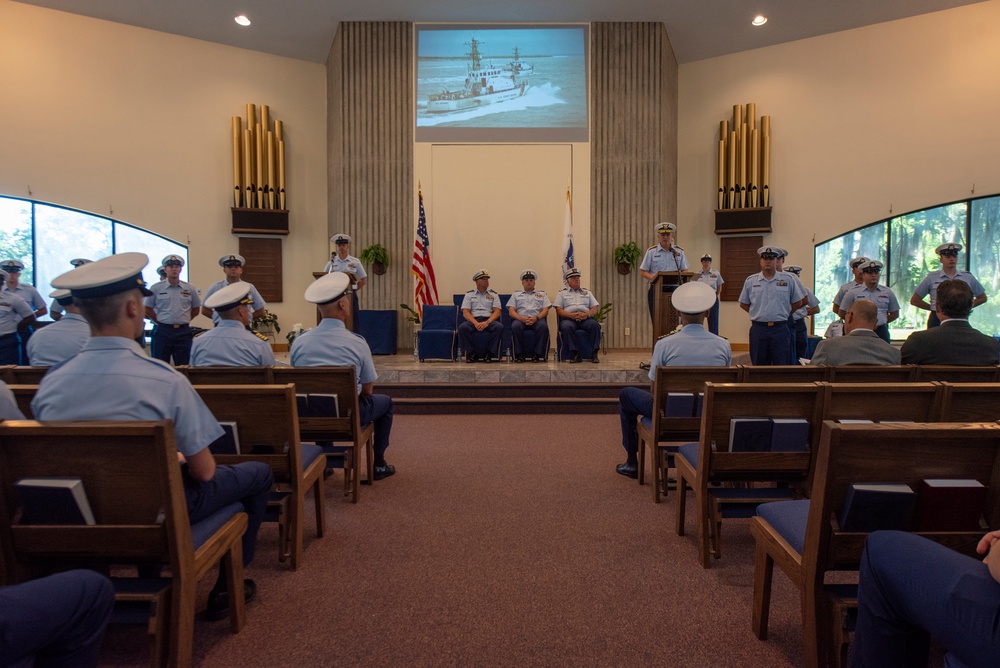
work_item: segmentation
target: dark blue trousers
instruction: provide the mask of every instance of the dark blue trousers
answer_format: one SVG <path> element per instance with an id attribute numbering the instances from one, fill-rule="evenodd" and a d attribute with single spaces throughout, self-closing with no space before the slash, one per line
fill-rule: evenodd
<path id="1" fill-rule="evenodd" d="M 720 302 L 718 296 L 708 316 L 708 323 L 709 331 L 713 334 L 718 335 L 719 329 L 719 320 Z"/>
<path id="2" fill-rule="evenodd" d="M 114 589 L 109 579 L 98 573 L 86 570 L 73 570 L 16 585 L 0 588 L 0 665 L 18 668 L 72 668 L 96 666 L 101 646 L 114 603 Z"/>
<path id="3" fill-rule="evenodd" d="M 638 416 L 652 417 L 653 403 L 652 395 L 647 391 L 632 387 L 625 387 L 619 392 L 622 445 L 627 454 L 628 464 L 637 464 L 638 439 L 636 422 Z"/>
<path id="4" fill-rule="evenodd" d="M 465 355 L 472 354 L 481 357 L 489 356 L 499 358 L 500 339 L 503 331 L 503 327 L 499 319 L 493 322 L 482 332 L 477 331 L 474 325 L 468 321 L 463 319 L 458 328 L 460 347 Z M 476 317 L 477 322 L 485 322 L 488 317 Z M 480 344 L 481 348 L 477 348 L 476 343 Z"/>
<path id="5" fill-rule="evenodd" d="M 806 357 L 807 345 L 807 328 L 805 318 L 794 321 L 793 335 L 794 339 L 794 353 L 792 363 L 797 364 L 799 359 Z"/>
<path id="6" fill-rule="evenodd" d="M 173 356 L 173 364 L 178 366 L 189 364 L 193 335 L 189 325 L 182 325 L 178 327 L 168 324 L 158 324 L 151 337 L 151 353 L 154 358 L 170 363 Z"/>
<path id="7" fill-rule="evenodd" d="M 874 332 L 887 343 L 891 343 L 889 328 L 887 324 L 876 327 Z"/>
<path id="8" fill-rule="evenodd" d="M 20 361 L 20 348 L 18 335 L 15 331 L 8 334 L 0 335 L 0 365 L 18 365 Z"/>
<path id="9" fill-rule="evenodd" d="M 594 318 L 590 317 L 581 321 L 577 321 L 567 318 L 559 318 L 559 330 L 564 348 L 575 354 L 579 353 L 583 358 L 590 358 L 598 353 L 601 335 L 601 326 Z M 584 332 L 585 336 L 580 340 L 577 335 L 578 330 Z"/>
<path id="10" fill-rule="evenodd" d="M 35 328 L 30 326 L 23 329 L 19 329 L 17 332 L 19 343 L 19 364 L 24 365 L 28 365 L 29 359 L 27 351 L 27 343 L 31 336 L 34 332 Z"/>
<path id="11" fill-rule="evenodd" d="M 913 534 L 893 531 L 880 531 L 869 534 L 860 568 L 858 618 L 852 649 L 852 667 L 900 668 L 927 665 L 931 635 L 949 650 L 948 666 L 965 665 L 973 668 L 997 666 L 1000 652 L 1000 585 L 991 577 L 986 564 Z"/>
<path id="12" fill-rule="evenodd" d="M 791 331 L 785 321 L 780 321 L 771 326 L 761 323 L 753 322 L 749 333 L 751 362 L 756 366 L 773 365 L 788 365 L 793 363 L 791 358 L 793 345 Z"/>
<path id="13" fill-rule="evenodd" d="M 547 355 L 549 344 L 549 331 L 547 319 L 539 319 L 531 327 L 519 320 L 511 320 L 511 334 L 515 356 L 534 355 L 544 359 Z"/>
<path id="14" fill-rule="evenodd" d="M 378 394 L 367 395 L 363 394 L 359 396 L 359 419 L 362 426 L 374 422 L 374 459 L 376 465 L 385 465 L 385 460 L 384 454 L 389 445 L 390 436 L 393 420 L 393 403 L 390 396 Z"/>

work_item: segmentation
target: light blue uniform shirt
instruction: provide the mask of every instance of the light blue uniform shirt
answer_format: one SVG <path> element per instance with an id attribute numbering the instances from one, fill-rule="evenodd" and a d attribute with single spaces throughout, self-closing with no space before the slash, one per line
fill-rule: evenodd
<path id="1" fill-rule="evenodd" d="M 218 422 L 184 376 L 165 363 L 147 356 L 134 340 L 117 337 L 92 337 L 77 355 L 52 368 L 43 377 L 31 406 L 37 420 L 112 420 L 117 421 L 169 419 L 173 421 L 177 450 L 187 457 L 197 454 L 224 433 Z"/>
<path id="2" fill-rule="evenodd" d="M 804 319 L 808 314 L 808 310 L 819 306 L 819 302 L 812 291 L 808 288 L 802 287 L 806 294 L 807 302 L 806 306 L 801 307 L 794 312 L 792 318 L 796 321 Z"/>
<path id="3" fill-rule="evenodd" d="M 342 260 L 337 256 L 326 263 L 324 270 L 326 273 L 337 272 L 343 272 L 355 275 L 358 280 L 365 279 L 367 275 L 360 260 L 349 255 Z M 357 284 L 353 283 L 352 289 L 357 289 Z"/>
<path id="4" fill-rule="evenodd" d="M 261 309 L 266 308 L 267 304 L 253 284 L 247 283 L 250 289 L 249 296 L 252 300 L 251 309 L 251 314 Z M 230 284 L 224 279 L 211 285 L 205 293 L 202 299 L 206 300 L 215 292 Z M 217 327 L 222 321 L 217 312 L 213 309 L 212 316 L 212 321 Z"/>
<path id="5" fill-rule="evenodd" d="M 833 303 L 842 309 L 842 300 L 849 290 L 864 284 L 853 281 L 853 280 L 840 286 L 834 298 Z"/>
<path id="6" fill-rule="evenodd" d="M 515 312 L 522 317 L 537 317 L 540 312 L 544 309 L 552 306 L 551 302 L 544 291 L 537 291 L 527 292 L 523 290 L 519 290 L 512 293 L 507 303 L 507 307 L 514 307 Z"/>
<path id="7" fill-rule="evenodd" d="M 499 295 L 491 289 L 487 289 L 486 293 L 481 293 L 474 289 L 467 292 L 464 297 L 461 308 L 462 310 L 469 309 L 473 317 L 487 317 L 491 316 L 493 308 L 500 309 L 501 305 Z"/>
<path id="8" fill-rule="evenodd" d="M 292 345 L 290 356 L 290 364 L 295 367 L 330 366 L 355 366 L 357 381 L 357 391 L 360 396 L 362 386 L 376 381 L 378 376 L 375 370 L 370 349 L 364 338 L 346 329 L 343 321 L 333 318 L 324 318 L 318 326 L 297 336 Z"/>
<path id="9" fill-rule="evenodd" d="M 32 308 L 33 312 L 46 307 L 46 302 L 37 289 L 30 285 L 19 283 L 17 287 L 12 291 L 20 297 Z M 4 291 L 12 292 L 4 285 Z"/>
<path id="10" fill-rule="evenodd" d="M 91 331 L 88 323 L 82 315 L 75 313 L 66 313 L 59 321 L 39 329 L 30 338 L 27 345 L 27 350 L 30 364 L 34 366 L 53 366 L 77 354 L 84 346 L 91 337 Z"/>
<path id="11" fill-rule="evenodd" d="M 13 333 L 17 330 L 17 324 L 23 319 L 34 315 L 34 312 L 29 304 L 14 292 L 7 290 L 3 290 L 0 294 L 0 335 L 5 335 Z"/>
<path id="12" fill-rule="evenodd" d="M 704 283 L 717 292 L 719 286 L 723 284 L 724 280 L 718 272 L 714 270 L 710 270 L 709 272 L 700 272 L 696 281 Z"/>
<path id="13" fill-rule="evenodd" d="M 932 311 L 934 311 L 936 306 L 936 293 L 938 285 L 943 281 L 953 279 L 942 270 L 929 273 L 920 283 L 915 290 L 915 294 L 921 298 L 929 295 L 929 303 Z M 953 280 L 960 280 L 968 284 L 972 291 L 974 298 L 986 292 L 976 277 L 969 272 L 957 271 Z"/>
<path id="14" fill-rule="evenodd" d="M 739 301 L 750 306 L 749 315 L 751 320 L 757 322 L 787 321 L 791 311 L 791 305 L 805 297 L 804 288 L 793 274 L 777 271 L 769 281 L 761 272 L 750 276 L 746 279 L 740 296 Z"/>
<path id="15" fill-rule="evenodd" d="M 878 309 L 877 326 L 887 325 L 889 313 L 900 309 L 897 298 L 891 289 L 883 285 L 877 285 L 874 290 L 870 290 L 863 284 L 848 291 L 841 303 L 841 308 L 845 311 L 849 309 L 854 302 L 860 300 L 872 301 Z"/>
<path id="16" fill-rule="evenodd" d="M 675 245 L 671 247 L 678 252 L 676 256 L 669 250 L 662 249 L 662 245 L 658 244 L 646 250 L 640 266 L 640 270 L 652 273 L 656 273 L 664 271 L 670 271 L 685 270 L 690 268 L 684 252 L 681 247 Z"/>
<path id="17" fill-rule="evenodd" d="M 660 338 L 654 346 L 649 374 L 649 379 L 655 381 L 657 366 L 731 366 L 731 346 L 726 340 L 705 330 L 701 324 L 687 324 L 679 332 Z"/>
<path id="18" fill-rule="evenodd" d="M 241 322 L 234 320 L 223 320 L 214 328 L 194 338 L 190 356 L 190 365 L 195 366 L 271 366 L 276 361 L 269 343 L 248 331 Z"/>
<path id="19" fill-rule="evenodd" d="M 23 420 L 25 417 L 19 408 L 13 393 L 3 381 L 0 381 L 0 420 Z"/>
<path id="20" fill-rule="evenodd" d="M 573 290 L 567 287 L 562 290 L 558 293 L 553 305 L 568 312 L 584 312 L 588 311 L 593 307 L 599 305 L 599 302 L 590 290 L 583 288 L 577 290 Z"/>
<path id="21" fill-rule="evenodd" d="M 153 285 L 150 290 L 154 295 L 144 298 L 144 305 L 153 308 L 156 316 L 156 321 L 161 324 L 189 324 L 191 320 L 191 310 L 200 306 L 201 302 L 196 288 L 185 281 L 181 281 L 176 285 L 171 285 L 168 281 L 164 280 Z"/>

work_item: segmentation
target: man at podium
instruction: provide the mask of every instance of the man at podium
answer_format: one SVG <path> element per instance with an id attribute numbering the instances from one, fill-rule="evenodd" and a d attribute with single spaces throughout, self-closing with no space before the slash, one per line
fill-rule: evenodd
<path id="1" fill-rule="evenodd" d="M 672 222 L 662 222 L 654 226 L 658 236 L 658 244 L 650 247 L 646 252 L 640 265 L 640 273 L 650 284 L 647 296 L 649 313 L 652 322 L 654 318 L 654 289 L 653 282 L 658 272 L 684 271 L 690 267 L 682 248 L 673 244 L 673 237 L 676 227 Z"/>

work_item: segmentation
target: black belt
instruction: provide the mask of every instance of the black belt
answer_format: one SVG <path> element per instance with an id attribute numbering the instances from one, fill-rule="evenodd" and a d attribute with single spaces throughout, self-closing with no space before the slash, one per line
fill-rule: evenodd
<path id="1" fill-rule="evenodd" d="M 175 329 L 183 328 L 191 326 L 188 324 L 183 324 L 161 323 L 157 323 L 158 325 L 166 327 L 168 326 Z"/>
<path id="2" fill-rule="evenodd" d="M 780 321 L 752 321 L 754 325 L 759 325 L 771 327 L 777 325 L 781 324 L 783 325 L 787 325 L 787 320 Z"/>

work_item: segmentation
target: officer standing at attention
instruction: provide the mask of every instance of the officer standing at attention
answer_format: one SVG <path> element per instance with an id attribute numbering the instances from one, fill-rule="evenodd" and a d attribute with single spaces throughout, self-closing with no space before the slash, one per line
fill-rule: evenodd
<path id="1" fill-rule="evenodd" d="M 654 347 L 649 375 L 650 380 L 655 382 L 657 366 L 729 366 L 731 362 L 731 347 L 726 340 L 705 330 L 703 322 L 718 294 L 705 284 L 696 281 L 680 285 L 672 296 L 672 303 L 681 316 L 683 327 L 678 332 L 660 337 Z M 619 395 L 622 438 L 622 445 L 627 455 L 626 462 L 616 467 L 616 472 L 630 478 L 637 478 L 638 471 L 637 453 L 638 449 L 637 416 L 653 416 L 653 401 L 651 391 L 625 386 Z"/>
<path id="2" fill-rule="evenodd" d="M 841 285 L 834 298 L 832 310 L 837 317 L 843 319 L 846 315 L 847 309 L 841 309 L 841 303 L 843 298 L 849 290 L 854 288 L 863 284 L 863 276 L 860 267 L 871 260 L 864 256 L 859 256 L 854 258 L 850 261 L 849 266 L 853 274 L 853 280 Z"/>
<path id="3" fill-rule="evenodd" d="M 766 246 L 758 249 L 762 271 L 746 279 L 739 298 L 741 308 L 749 313 L 752 324 L 749 335 L 751 360 L 754 365 L 788 365 L 793 363 L 792 357 L 793 345 L 791 331 L 788 326 L 788 319 L 793 311 L 807 304 L 807 298 L 799 281 L 791 274 L 776 271 L 776 261 L 781 251 L 778 247 Z"/>
<path id="4" fill-rule="evenodd" d="M 5 282 L 4 291 L 13 292 L 23 299 L 33 310 L 36 320 L 49 312 L 44 299 L 35 287 L 18 282 L 25 265 L 21 261 L 14 259 L 8 259 L 0 263 L 0 268 L 8 273 L 8 277 Z M 30 324 L 23 327 L 19 324 L 17 333 L 19 340 L 21 363 L 26 363 L 28 358 L 27 351 L 27 343 L 34 331 L 34 321 Z"/>
<path id="5" fill-rule="evenodd" d="M 918 285 L 911 297 L 910 304 L 916 308 L 930 311 L 926 329 L 939 326 L 941 322 L 936 313 L 936 293 L 938 285 L 943 281 L 955 279 L 963 281 L 969 285 L 974 297 L 972 307 L 978 306 L 988 301 L 984 289 L 976 277 L 970 273 L 957 269 L 958 255 L 963 248 L 962 244 L 952 243 L 946 243 L 940 245 L 935 249 L 940 259 L 942 267 L 940 271 L 928 273 Z M 929 296 L 929 303 L 923 298 Z"/>
<path id="6" fill-rule="evenodd" d="M 531 269 L 523 271 L 520 275 L 523 289 L 514 292 L 506 303 L 511 320 L 511 335 L 513 343 L 515 362 L 524 362 L 527 356 L 532 362 L 538 362 L 547 356 L 549 344 L 549 331 L 547 317 L 551 303 L 545 292 L 535 290 L 537 274 Z M 533 346 L 528 350 L 525 346 L 525 335 L 530 332 L 533 338 Z"/>
<path id="7" fill-rule="evenodd" d="M 571 268 L 563 274 L 568 286 L 558 293 L 553 304 L 559 317 L 559 331 L 563 342 L 572 353 L 571 363 L 580 363 L 583 357 L 588 357 L 592 363 L 599 363 L 598 353 L 601 337 L 601 326 L 594 317 L 599 307 L 599 302 L 590 290 L 581 287 L 581 275 L 579 269 Z M 575 333 L 582 329 L 586 334 L 586 346 L 582 351 Z"/>
<path id="8" fill-rule="evenodd" d="M 793 337 L 794 349 L 793 362 L 797 363 L 801 359 L 806 358 L 807 348 L 807 329 L 805 317 L 817 314 L 819 310 L 819 302 L 812 290 L 802 285 L 807 297 L 807 304 L 799 308 L 792 314 L 793 326 Z M 788 273 L 800 278 L 801 267 L 797 265 L 789 265 L 783 269 Z"/>
<path id="9" fill-rule="evenodd" d="M 204 302 L 204 308 L 212 310 L 220 319 L 216 327 L 195 338 L 192 346 L 190 362 L 192 366 L 271 366 L 276 362 L 267 337 L 247 330 L 251 317 L 251 310 L 254 306 L 250 291 L 252 286 L 246 282 L 240 281 L 225 286 L 206 298 Z"/>
<path id="10" fill-rule="evenodd" d="M 649 313 L 651 322 L 654 316 L 654 289 L 652 283 L 657 273 L 665 271 L 671 272 L 687 270 L 689 265 L 682 248 L 673 244 L 673 237 L 676 227 L 673 223 L 661 222 L 653 227 L 658 236 L 658 244 L 650 247 L 646 252 L 640 265 L 640 273 L 650 284 L 647 296 Z"/>
<path id="11" fill-rule="evenodd" d="M 188 365 L 193 336 L 190 327 L 190 320 L 199 314 L 200 300 L 197 289 L 190 284 L 179 279 L 180 270 L 184 265 L 184 260 L 179 255 L 171 254 L 164 258 L 162 263 L 168 279 L 157 283 L 150 288 L 151 296 L 147 296 L 144 301 L 146 316 L 154 322 L 155 326 L 151 339 L 152 357 L 169 363 L 172 356 L 174 365 Z"/>
<path id="12" fill-rule="evenodd" d="M 80 312 L 79 308 L 75 305 L 70 291 L 60 289 L 52 292 L 53 303 L 59 304 L 65 315 L 57 322 L 42 328 L 31 337 L 27 347 L 29 364 L 33 366 L 53 366 L 77 354 L 91 337 L 90 326 Z"/>
<path id="13" fill-rule="evenodd" d="M 393 416 L 393 403 L 391 397 L 373 393 L 374 383 L 378 377 L 374 367 L 371 351 L 363 337 L 348 331 L 344 325 L 352 303 L 348 299 L 352 277 L 342 272 L 333 272 L 313 281 L 304 294 L 306 301 L 316 304 L 322 316 L 320 324 L 295 338 L 290 353 L 290 364 L 295 367 L 330 366 L 349 365 L 355 367 L 359 400 L 359 419 L 362 427 L 374 422 L 374 480 L 381 480 L 395 474 L 395 467 L 386 462 L 385 453 L 389 445 Z"/>
<path id="14" fill-rule="evenodd" d="M 49 314 L 53 321 L 57 321 L 61 319 L 63 313 L 65 312 L 58 299 L 53 298 L 49 306 Z M 77 258 L 70 261 L 71 267 L 76 268 L 92 261 L 91 260 L 83 258 Z"/>
<path id="15" fill-rule="evenodd" d="M 250 283 L 242 281 L 242 277 L 245 260 L 240 254 L 228 254 L 219 258 L 218 263 L 224 270 L 225 278 L 212 284 L 204 294 L 204 302 L 201 309 L 202 316 L 210 317 L 217 327 L 220 322 L 220 317 L 208 305 L 208 298 L 225 286 L 243 282 L 248 288 L 251 301 L 251 320 L 263 315 L 267 305 L 265 301 L 255 287 Z"/>
<path id="16" fill-rule="evenodd" d="M 500 297 L 489 286 L 490 275 L 484 269 L 476 272 L 472 277 L 477 287 L 467 292 L 463 299 L 461 310 L 464 320 L 458 325 L 459 346 L 465 351 L 467 363 L 477 361 L 474 344 L 475 333 L 484 333 L 487 339 L 486 354 L 480 359 L 488 363 L 492 361 L 492 355 L 499 355 L 499 348 L 503 327 L 500 321 L 501 315 Z"/>
<path id="17" fill-rule="evenodd" d="M 352 290 L 351 294 L 353 319 L 353 329 L 357 334 L 360 330 L 360 309 L 358 297 L 358 291 L 366 286 L 367 280 L 367 275 L 360 260 L 349 254 L 350 246 L 352 240 L 350 236 L 344 233 L 334 234 L 330 239 L 335 245 L 336 251 L 331 254 L 331 258 L 324 268 L 325 273 L 342 272 L 349 274 L 352 279 Z"/>
<path id="18" fill-rule="evenodd" d="M 35 321 L 35 316 L 31 306 L 16 293 L 6 290 L 0 291 L 0 364 L 9 365 L 17 365 L 21 363 L 21 354 L 19 332 L 30 327 Z M 7 281 L 10 275 L 4 270 L 0 269 L 0 279 Z"/>
<path id="19" fill-rule="evenodd" d="M 888 324 L 898 319 L 900 307 L 897 298 L 894 293 L 889 287 L 879 284 L 883 265 L 880 261 L 872 260 L 861 266 L 864 282 L 861 286 L 857 286 L 848 291 L 841 303 L 841 307 L 845 310 L 849 310 L 851 305 L 857 300 L 867 300 L 872 302 L 876 305 L 878 313 L 875 333 L 887 343 L 891 343 Z"/>
<path id="20" fill-rule="evenodd" d="M 702 270 L 695 281 L 704 283 L 713 289 L 716 293 L 716 301 L 709 313 L 708 320 L 708 328 L 711 333 L 718 335 L 719 313 L 720 308 L 721 290 L 724 280 L 719 272 L 712 269 L 711 267 L 713 259 L 710 254 L 706 253 L 701 257 Z"/>
<path id="21" fill-rule="evenodd" d="M 242 538 L 243 564 L 248 565 L 253 560 L 257 535 L 273 484 L 273 475 L 266 463 L 246 462 L 233 465 L 217 465 L 208 446 L 224 434 L 223 429 L 185 377 L 165 363 L 146 356 L 134 340 L 142 330 L 144 314 L 143 297 L 151 296 L 141 276 L 148 259 L 143 253 L 120 253 L 83 266 L 53 279 L 53 287 L 70 290 L 85 319 L 90 323 L 92 335 L 79 354 L 50 369 L 43 377 L 30 407 L 37 420 L 172 420 L 190 522 L 194 524 L 238 501 L 248 515 L 248 526 Z M 214 620 L 228 617 L 225 568 L 209 595 L 207 618 Z M 252 580 L 244 580 L 245 600 L 253 599 L 256 588 Z"/>

